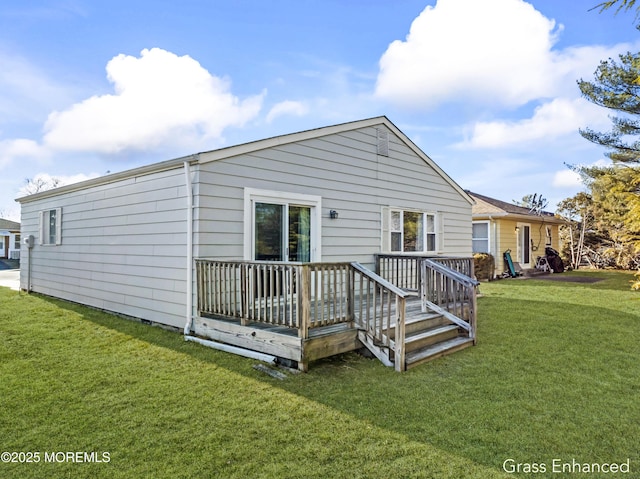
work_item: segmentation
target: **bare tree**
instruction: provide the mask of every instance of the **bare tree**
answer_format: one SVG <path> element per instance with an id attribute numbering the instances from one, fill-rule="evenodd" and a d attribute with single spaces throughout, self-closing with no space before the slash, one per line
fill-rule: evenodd
<path id="1" fill-rule="evenodd" d="M 47 175 L 36 175 L 35 177 L 30 179 L 26 177 L 25 181 L 26 185 L 21 189 L 26 195 L 35 194 L 40 192 L 45 191 L 61 186 L 61 180 L 55 177 L 51 177 Z"/>

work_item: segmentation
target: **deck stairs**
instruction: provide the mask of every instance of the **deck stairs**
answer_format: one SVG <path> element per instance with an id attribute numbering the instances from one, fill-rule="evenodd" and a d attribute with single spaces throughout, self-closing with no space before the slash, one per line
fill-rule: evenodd
<path id="1" fill-rule="evenodd" d="M 473 345 L 475 341 L 464 328 L 445 317 L 446 313 L 430 310 L 423 312 L 420 297 L 416 294 L 412 294 L 407 298 L 405 310 L 405 339 L 404 343 L 405 355 L 405 362 L 403 370 L 409 369 L 427 362 L 458 351 Z M 388 366 L 395 366 L 395 324 L 392 323 L 388 331 L 390 341 L 388 347 L 383 345 L 385 341 L 378 341 L 365 330 L 360 331 L 359 336 L 360 341 L 380 360 Z"/>
<path id="2" fill-rule="evenodd" d="M 474 278 L 471 258 L 432 259 L 419 257 L 391 257 L 379 274 L 357 263 L 303 263 L 197 260 L 198 310 L 194 331 L 196 335 L 298 362 L 299 369 L 306 371 L 310 361 L 366 347 L 382 362 L 400 372 L 475 344 L 477 282 Z"/>

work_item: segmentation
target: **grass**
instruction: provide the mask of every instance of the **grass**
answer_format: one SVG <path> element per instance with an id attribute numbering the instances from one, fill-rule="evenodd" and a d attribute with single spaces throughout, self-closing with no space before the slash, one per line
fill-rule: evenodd
<path id="1" fill-rule="evenodd" d="M 640 348 L 640 294 L 629 290 L 630 274 L 614 272 L 577 273 L 569 275 L 595 275 L 603 281 L 591 284 L 528 280 L 506 280 L 480 285 L 478 346 L 399 374 L 375 361 L 351 353 L 312 364 L 308 374 L 292 374 L 282 382 L 252 368 L 256 362 L 183 341 L 180 335 L 57 300 L 0 289 L 0 451 L 41 452 L 39 463 L 0 463 L 0 478 L 103 478 L 391 478 L 611 477 L 610 473 L 553 474 L 552 461 L 588 463 L 630 462 L 629 478 L 640 475 Z M 109 463 L 44 462 L 44 452 L 109 452 Z M 546 473 L 506 473 L 502 464 L 510 458 L 516 463 L 546 465 Z"/>

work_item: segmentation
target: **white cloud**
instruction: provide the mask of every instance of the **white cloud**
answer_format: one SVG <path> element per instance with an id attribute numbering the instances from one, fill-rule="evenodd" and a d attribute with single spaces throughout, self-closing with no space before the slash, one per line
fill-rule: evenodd
<path id="1" fill-rule="evenodd" d="M 405 41 L 394 41 L 381 58 L 376 92 L 379 96 L 408 105 L 417 102 L 423 105 L 432 105 L 451 98 L 479 100 L 507 105 L 518 105 L 543 95 L 550 89 L 549 53 L 559 31 L 554 21 L 546 18 L 531 5 L 521 0 L 438 0 L 435 7 L 428 6 L 414 21 Z"/>
<path id="2" fill-rule="evenodd" d="M 582 185 L 582 181 L 580 175 L 574 171 L 569 169 L 568 169 L 555 172 L 552 182 L 552 186 L 558 188 L 569 188 L 578 187 Z"/>
<path id="3" fill-rule="evenodd" d="M 305 116 L 308 112 L 308 107 L 304 104 L 300 102 L 287 100 L 276 104 L 273 106 L 267 115 L 266 118 L 267 123 L 271 123 L 275 119 L 280 116 L 286 115 L 301 116 Z"/>
<path id="4" fill-rule="evenodd" d="M 518 107 L 531 101 L 558 96 L 577 96 L 579 93 L 575 81 L 581 77 L 590 78 L 601 59 L 627 51 L 631 45 L 625 44 L 608 48 L 596 46 L 573 47 L 558 51 L 553 48 L 563 28 L 552 19 L 547 18 L 530 4 L 522 0 L 438 0 L 435 6 L 428 6 L 413 22 L 405 40 L 391 43 L 381 58 L 375 94 L 379 97 L 406 107 L 433 107 L 441 103 L 454 101 L 499 107 Z"/>
<path id="5" fill-rule="evenodd" d="M 79 151 L 115 154 L 128 150 L 146 150 L 168 145 L 183 145 L 202 139 L 219 139 L 224 129 L 231 126 L 241 126 L 256 116 L 261 109 L 264 93 L 241 100 L 230 92 L 230 81 L 211 74 L 190 56 L 179 56 L 158 48 L 142 50 L 140 58 L 120 54 L 113 58 L 106 66 L 108 80 L 114 84 L 114 94 L 94 96 L 63 111 L 51 113 L 45 125 L 44 145 L 48 148 L 60 151 Z"/>
<path id="6" fill-rule="evenodd" d="M 457 146 L 476 148 L 489 148 L 506 147 L 541 140 L 546 140 L 577 132 L 579 128 L 586 126 L 607 128 L 610 124 L 605 110 L 579 98 L 574 99 L 558 98 L 536 108 L 531 118 L 515 121 L 504 121 L 478 122 L 473 127 L 471 137 L 463 143 Z"/>
<path id="7" fill-rule="evenodd" d="M 49 157 L 49 152 L 33 140 L 27 139 L 14 139 L 12 140 L 8 140 L 0 141 L 0 169 L 18 159 L 29 159 L 44 160 Z"/>
<path id="8" fill-rule="evenodd" d="M 579 174 L 572 169 L 566 168 L 566 169 L 555 172 L 552 182 L 552 186 L 558 188 L 574 188 L 583 186 L 582 180 Z M 590 167 L 604 167 L 610 165 L 611 161 L 604 159 L 600 159 L 594 163 L 585 166 Z"/>

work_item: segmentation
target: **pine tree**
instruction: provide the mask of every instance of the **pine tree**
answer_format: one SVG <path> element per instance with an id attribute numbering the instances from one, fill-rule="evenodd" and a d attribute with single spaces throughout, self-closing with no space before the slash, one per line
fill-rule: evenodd
<path id="1" fill-rule="evenodd" d="M 632 139 L 640 135 L 640 53 L 627 53 L 620 56 L 619 64 L 612 59 L 601 62 L 595 73 L 595 78 L 593 82 L 581 80 L 577 82 L 583 96 L 594 104 L 619 112 L 621 116 L 611 116 L 613 127 L 610 132 L 596 132 L 588 128 L 580 130 L 581 135 L 588 140 L 609 149 L 606 155 L 615 162 L 631 164 L 640 164 L 640 139 Z"/>

